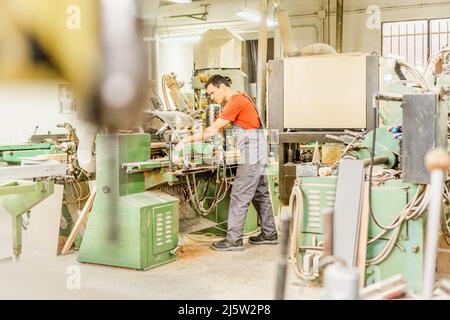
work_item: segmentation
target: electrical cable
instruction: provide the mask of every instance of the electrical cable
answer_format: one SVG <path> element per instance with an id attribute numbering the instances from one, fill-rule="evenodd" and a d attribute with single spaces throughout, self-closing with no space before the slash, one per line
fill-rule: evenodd
<path id="1" fill-rule="evenodd" d="M 218 236 L 212 233 L 199 234 L 195 234 L 183 233 L 183 236 L 193 241 L 200 242 L 205 242 L 209 243 L 223 240 L 227 237 L 222 236 Z M 253 235 L 261 233 L 260 232 L 260 228 L 258 228 L 253 231 L 246 233 L 244 233 L 243 238 L 245 239 Z M 224 231 L 226 230 L 217 228 L 223 232 L 226 232 Z"/>
<path id="2" fill-rule="evenodd" d="M 290 211 L 293 218 L 290 233 L 291 237 L 289 255 L 289 260 L 293 267 L 295 273 L 302 279 L 312 281 L 318 277 L 314 275 L 307 275 L 303 269 L 300 257 L 300 253 L 299 240 L 301 229 L 301 224 L 303 220 L 303 197 L 300 185 L 300 183 L 296 180 L 290 197 L 289 204 Z"/>
<path id="3" fill-rule="evenodd" d="M 429 189 L 423 185 L 419 186 L 413 198 L 405 207 L 389 226 L 382 225 L 377 219 L 373 211 L 372 204 L 373 169 L 374 166 L 373 161 L 375 157 L 376 147 L 376 121 L 378 114 L 378 104 L 375 105 L 374 112 L 375 129 L 373 132 L 372 147 L 370 151 L 371 161 L 369 172 L 369 212 L 371 217 L 374 222 L 381 230 L 381 232 L 367 242 L 369 246 L 389 232 L 392 231 L 391 237 L 390 237 L 386 246 L 373 258 L 366 261 L 366 265 L 374 265 L 382 263 L 390 254 L 397 244 L 398 239 L 402 225 L 405 221 L 418 219 L 426 210 L 429 200 Z"/>
<path id="4" fill-rule="evenodd" d="M 370 157 L 371 161 L 369 171 L 369 188 L 368 192 L 369 202 L 369 212 L 373 220 L 378 227 L 385 230 L 387 229 L 379 223 L 374 215 L 372 207 L 372 181 L 374 162 L 376 146 L 376 135 L 377 127 L 378 107 L 378 103 L 376 103 L 376 107 L 374 108 L 373 109 L 374 115 L 373 117 L 374 121 L 373 128 L 374 126 L 372 141 L 372 147 L 370 151 Z"/>
<path id="5" fill-rule="evenodd" d="M 202 216 L 206 216 L 210 214 L 217 206 L 220 202 L 224 200 L 228 192 L 230 186 L 228 185 L 226 173 L 226 167 L 224 164 L 224 174 L 223 181 L 219 184 L 219 188 L 216 187 L 215 193 L 213 199 L 213 200 L 208 209 L 204 208 L 202 203 L 198 198 L 198 194 L 197 190 L 192 191 L 191 183 L 188 175 L 186 175 L 187 184 L 189 196 L 189 198 L 193 207 L 194 211 L 198 214 Z M 218 164 L 216 182 L 219 182 L 220 163 Z M 192 173 L 193 177 L 194 189 L 196 188 L 196 184 L 195 173 Z M 225 190 L 221 193 L 224 186 L 225 186 Z"/>

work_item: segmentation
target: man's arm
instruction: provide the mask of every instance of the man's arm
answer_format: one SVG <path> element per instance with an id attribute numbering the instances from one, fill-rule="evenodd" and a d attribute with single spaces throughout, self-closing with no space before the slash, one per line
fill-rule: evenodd
<path id="1" fill-rule="evenodd" d="M 221 129 L 227 126 L 230 122 L 230 121 L 222 119 L 223 118 L 218 118 L 212 125 L 201 132 L 188 137 L 184 138 L 178 143 L 177 148 L 178 149 L 180 149 L 182 144 L 193 142 L 206 140 L 207 139 L 213 136 L 218 133 Z"/>

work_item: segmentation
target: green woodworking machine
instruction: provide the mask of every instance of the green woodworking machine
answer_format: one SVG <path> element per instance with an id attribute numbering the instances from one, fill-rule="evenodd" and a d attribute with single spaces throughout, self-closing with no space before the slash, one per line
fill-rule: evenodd
<path id="1" fill-rule="evenodd" d="M 302 283 L 322 283 L 322 264 L 324 256 L 334 256 L 351 268 L 359 268 L 362 287 L 387 279 L 394 275 L 401 274 L 412 291 L 420 292 L 422 287 L 424 255 L 424 235 L 429 197 L 429 174 L 424 165 L 425 154 L 433 148 L 447 148 L 448 114 L 448 54 L 444 55 L 444 67 L 432 73 L 432 82 L 414 67 L 398 59 L 389 59 L 361 54 L 338 54 L 334 55 L 294 57 L 270 62 L 268 84 L 268 118 L 272 151 L 278 155 L 280 203 L 285 211 L 291 213 L 293 224 L 289 260 Z M 448 215 L 443 216 L 442 230 L 445 237 L 450 237 Z M 333 214 L 331 227 L 324 214 L 331 209 Z M 325 236 L 325 230 L 330 231 L 332 247 L 325 247 L 329 240 Z M 310 72 L 319 68 L 325 72 L 315 74 Z M 447 187 L 445 197 L 448 209 Z"/>
<path id="2" fill-rule="evenodd" d="M 185 145 L 181 152 L 176 151 L 174 142 L 191 132 L 205 126 L 201 118 L 195 119 L 186 113 L 178 111 L 149 111 L 150 121 L 155 123 L 148 133 L 105 134 L 96 136 L 96 161 L 97 195 L 80 248 L 79 257 L 80 262 L 117 266 L 145 270 L 176 260 L 176 253 L 182 234 L 213 234 L 217 236 L 226 236 L 230 192 L 236 172 L 238 155 L 232 145 L 232 137 L 225 135 L 212 138 L 205 142 Z M 251 205 L 243 233 L 253 233 L 258 229 L 257 213 Z M 273 166 L 269 166 L 267 171 L 271 178 L 273 201 L 277 212 L 276 178 Z M 117 218 L 114 228 L 111 228 L 110 217 L 113 209 Z"/>
<path id="3" fill-rule="evenodd" d="M 0 204 L 11 217 L 13 228 L 13 251 L 14 257 L 19 258 L 22 253 L 22 242 L 23 216 L 30 213 L 33 207 L 47 198 L 53 193 L 55 183 L 64 185 L 64 196 L 62 205 L 62 220 L 69 219 L 76 220 L 76 206 L 81 206 L 87 187 L 86 180 L 90 179 L 88 175 L 79 165 L 77 157 L 78 141 L 74 128 L 70 124 L 66 123 L 58 126 L 66 129 L 66 134 L 59 134 L 33 135 L 28 142 L 21 144 L 0 146 Z M 78 197 L 75 202 L 73 195 L 76 191 Z M 72 218 L 69 213 L 74 211 L 75 213 Z M 55 255 L 58 249 L 55 248 Z"/>

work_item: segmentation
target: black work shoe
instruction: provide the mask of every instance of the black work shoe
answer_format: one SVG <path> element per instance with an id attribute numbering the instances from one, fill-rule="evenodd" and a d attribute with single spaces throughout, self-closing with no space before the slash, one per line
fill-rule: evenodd
<path id="1" fill-rule="evenodd" d="M 216 242 L 211 243 L 211 248 L 218 251 L 240 251 L 244 249 L 242 239 L 235 242 L 229 241 L 226 239 Z"/>
<path id="2" fill-rule="evenodd" d="M 268 237 L 262 233 L 261 232 L 258 236 L 249 237 L 248 243 L 255 245 L 262 245 L 266 244 L 270 245 L 274 245 L 278 244 L 278 238 L 276 234 L 274 236 L 270 237 Z"/>

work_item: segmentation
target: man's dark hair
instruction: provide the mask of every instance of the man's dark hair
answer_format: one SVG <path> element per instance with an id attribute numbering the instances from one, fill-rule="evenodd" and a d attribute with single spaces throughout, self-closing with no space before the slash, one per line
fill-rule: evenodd
<path id="1" fill-rule="evenodd" d="M 230 83 L 231 81 L 232 80 L 227 77 L 224 77 L 220 75 L 216 74 L 216 75 L 211 76 L 205 84 L 205 89 L 207 89 L 210 84 L 211 86 L 211 84 L 218 88 L 219 88 L 221 84 L 223 84 L 228 87 L 231 87 Z"/>

